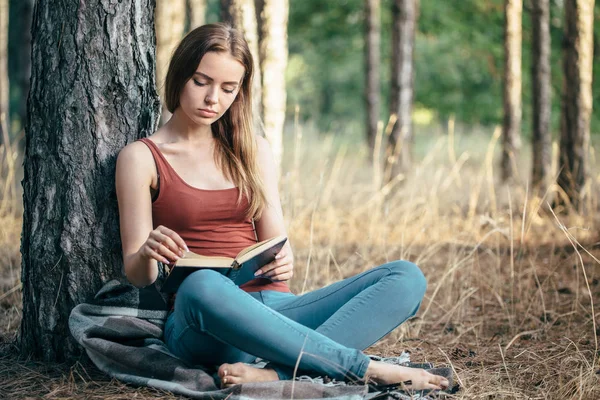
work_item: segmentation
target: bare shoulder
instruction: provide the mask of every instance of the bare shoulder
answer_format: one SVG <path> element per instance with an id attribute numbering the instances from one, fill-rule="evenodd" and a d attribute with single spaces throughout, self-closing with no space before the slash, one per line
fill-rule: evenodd
<path id="1" fill-rule="evenodd" d="M 152 153 L 146 144 L 139 141 L 135 141 L 125 146 L 119 153 L 117 160 L 117 174 L 136 175 L 146 179 L 152 180 L 152 178 L 156 173 L 156 167 Z"/>
<path id="2" fill-rule="evenodd" d="M 117 161 L 120 164 L 124 164 L 131 167 L 135 167 L 136 165 L 145 166 L 153 164 L 153 157 L 151 152 L 147 145 L 139 141 L 137 141 L 129 144 L 120 150 Z"/>

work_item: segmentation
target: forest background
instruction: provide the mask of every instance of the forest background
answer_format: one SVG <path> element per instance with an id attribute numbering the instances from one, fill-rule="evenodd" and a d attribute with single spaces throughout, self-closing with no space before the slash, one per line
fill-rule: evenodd
<path id="1" fill-rule="evenodd" d="M 416 75 L 414 104 L 418 129 L 425 125 L 424 133 L 439 124 L 446 126 L 447 119 L 454 118 L 468 130 L 502 124 L 503 19 L 504 15 L 503 0 L 462 0 L 458 1 L 421 1 L 415 41 L 415 65 Z M 357 138 L 362 138 L 366 115 L 363 96 L 365 83 L 364 42 L 364 0 L 337 0 L 328 2 L 308 1 L 290 1 L 288 35 L 289 58 L 286 75 L 287 89 L 287 122 L 293 121 L 295 108 L 298 104 L 302 120 L 314 122 L 322 134 L 330 133 Z M 560 96 L 562 85 L 561 50 L 564 21 L 563 0 L 551 0 L 551 14 L 552 116 L 552 131 L 557 133 L 560 116 Z M 387 121 L 388 115 L 391 48 L 391 0 L 383 0 L 381 6 L 381 92 L 382 96 L 381 119 Z M 531 132 L 531 81 L 530 76 L 531 20 L 528 13 L 523 12 L 523 84 L 522 88 L 523 114 L 522 131 L 527 138 Z M 14 83 L 18 80 L 22 71 L 19 57 L 10 57 L 17 54 L 22 34 L 20 24 L 9 24 L 9 79 Z M 593 89 L 594 105 L 600 100 L 600 25 L 596 23 L 594 27 L 594 69 Z M 23 96 L 19 85 L 13 84 L 10 88 L 10 105 L 13 136 L 22 128 L 19 112 Z M 219 21 L 219 1 L 208 0 L 206 15 L 206 23 Z M 600 133 L 600 111 L 595 107 L 591 120 L 591 133 Z M 10 8 L 9 20 L 18 22 L 20 10 L 18 6 Z M 600 19 L 600 4 L 595 3 L 595 20 Z"/>
<path id="2" fill-rule="evenodd" d="M 366 140 L 365 74 L 365 0 L 289 1 L 286 128 L 283 137 L 284 154 L 280 186 L 285 215 L 296 258 L 292 289 L 299 294 L 389 260 L 401 258 L 416 262 L 428 277 L 429 287 L 418 315 L 370 349 L 373 354 L 394 355 L 409 349 L 412 360 L 452 366 L 460 388 L 455 398 L 600 398 L 597 302 L 600 298 L 599 193 L 600 177 L 594 147 L 600 137 L 600 4 L 594 6 L 594 48 L 592 94 L 590 168 L 585 187 L 585 207 L 577 210 L 552 206 L 550 199 L 561 190 L 552 184 L 546 194 L 536 198 L 530 188 L 532 111 L 531 64 L 532 29 L 528 9 L 533 2 L 523 1 L 521 148 L 516 179 L 507 184 L 499 178 L 500 130 L 503 120 L 504 0 L 420 0 L 414 48 L 414 164 L 388 184 L 382 184 L 381 170 Z M 19 327 L 24 317 L 20 243 L 23 224 L 22 194 L 24 127 L 23 59 L 19 58 L 20 0 L 12 0 L 9 15 L 10 141 L 14 153 L 0 165 L 0 286 L 0 397 L 16 398 L 176 398 L 169 394 L 127 386 L 109 379 L 87 363 L 64 364 L 32 360 L 19 349 Z M 551 130 L 553 144 L 552 177 L 556 177 L 563 87 L 563 58 L 566 0 L 550 0 L 552 97 Z M 392 0 L 381 0 L 381 121 L 385 127 L 390 119 Z M 207 1 L 206 22 L 221 21 L 220 1 Z M 58 286 L 59 278 L 47 285 Z"/>

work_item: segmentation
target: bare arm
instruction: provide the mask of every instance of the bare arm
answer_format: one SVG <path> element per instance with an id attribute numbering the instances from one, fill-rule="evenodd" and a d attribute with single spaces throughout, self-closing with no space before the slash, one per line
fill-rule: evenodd
<path id="1" fill-rule="evenodd" d="M 125 147 L 118 156 L 116 170 L 116 190 L 118 199 L 121 237 L 123 253 L 124 270 L 129 281 L 136 286 L 141 287 L 151 284 L 156 280 L 158 274 L 157 261 L 168 262 L 168 260 L 175 261 L 183 254 L 182 249 L 186 249 L 185 243 L 175 232 L 161 226 L 153 230 L 150 187 L 154 176 L 156 176 L 156 168 L 150 151 L 144 143 L 135 142 Z"/>
<path id="2" fill-rule="evenodd" d="M 274 161 L 270 147 L 266 139 L 257 136 L 258 152 L 258 161 L 265 188 L 265 192 L 267 200 L 267 204 L 262 214 L 260 219 L 256 221 L 256 228 L 259 242 L 280 235 L 287 235 L 284 222 L 280 198 L 278 188 L 277 175 Z M 262 274 L 274 280 L 285 281 L 290 279 L 293 275 L 293 254 L 289 239 L 275 261 L 263 267 L 256 273 Z"/>

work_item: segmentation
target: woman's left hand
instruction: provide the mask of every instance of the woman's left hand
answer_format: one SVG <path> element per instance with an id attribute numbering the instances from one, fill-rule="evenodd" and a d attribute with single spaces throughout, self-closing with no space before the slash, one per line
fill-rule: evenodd
<path id="1" fill-rule="evenodd" d="M 264 266 L 260 269 L 256 271 L 255 276 L 265 277 L 275 281 L 289 281 L 293 276 L 293 254 L 291 250 L 288 246 L 284 246 L 281 251 L 277 254 L 276 259 L 272 262 Z"/>

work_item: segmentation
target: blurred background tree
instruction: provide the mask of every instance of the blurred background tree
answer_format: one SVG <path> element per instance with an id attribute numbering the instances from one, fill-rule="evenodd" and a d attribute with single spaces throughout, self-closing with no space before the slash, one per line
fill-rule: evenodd
<path id="1" fill-rule="evenodd" d="M 434 117 L 433 121 L 443 123 L 452 117 L 466 125 L 482 124 L 493 125 L 502 124 L 503 18 L 503 0 L 428 1 L 420 1 L 415 47 L 415 110 L 429 110 Z M 289 8 L 289 60 L 286 74 L 287 104 L 287 120 L 291 121 L 297 104 L 303 121 L 315 121 L 322 132 L 365 134 L 366 114 L 364 98 L 366 66 L 364 62 L 365 35 L 364 30 L 365 17 L 364 0 L 338 0 L 329 2 L 309 1 L 291 1 Z M 10 0 L 9 53 L 10 100 L 9 106 L 14 137 L 20 129 L 24 86 L 19 77 L 26 69 L 21 67 L 25 59 L 18 55 L 26 48 L 28 25 L 18 20 L 25 18 L 21 7 L 31 7 L 33 0 Z M 552 82 L 552 99 L 559 100 L 562 84 L 561 51 L 564 22 L 564 0 L 550 0 L 550 19 Z M 391 50 L 391 0 L 381 0 L 381 119 L 386 122 L 389 117 L 389 89 Z M 531 71 L 532 24 L 529 12 L 532 6 L 531 0 L 524 0 L 523 25 L 523 71 Z M 532 129 L 531 75 L 525 72 L 522 77 L 523 136 L 530 137 Z M 596 104 L 600 101 L 600 24 L 595 23 L 593 96 Z M 206 23 L 220 21 L 220 0 L 207 0 L 193 9 L 204 8 Z M 553 100 L 551 130 L 557 135 L 560 117 L 560 103 Z M 600 113 L 595 109 L 591 116 L 591 133 L 600 132 Z M 595 20 L 600 19 L 600 4 L 595 2 Z M 186 24 L 192 25 L 190 13 Z M 193 1 L 188 0 L 188 7 L 192 7 Z"/>
<path id="2" fill-rule="evenodd" d="M 503 49 L 503 0 L 462 0 L 458 1 L 421 1 L 417 28 L 415 50 L 415 109 L 426 109 L 432 111 L 436 120 L 442 122 L 453 116 L 463 124 L 501 125 L 503 118 L 502 93 Z M 364 40 L 363 0 L 342 0 L 332 2 L 294 1 L 290 3 L 288 89 L 288 113 L 292 113 L 296 104 L 300 105 L 300 114 L 303 119 L 317 121 L 320 129 L 326 132 L 339 132 L 357 124 L 364 127 L 366 116 L 363 97 L 365 66 L 362 59 Z M 551 0 L 550 18 L 552 81 L 552 98 L 559 99 L 562 85 L 561 54 L 564 18 L 563 1 Z M 391 8 L 392 0 L 381 0 L 382 60 L 381 71 L 382 93 L 381 118 L 386 122 L 388 117 L 390 56 Z M 529 72 L 522 75 L 523 135 L 531 136 L 531 78 Z M 523 71 L 531 71 L 531 56 L 528 50 L 532 44 L 531 19 L 528 12 L 523 13 Z M 596 104 L 600 99 L 600 61 L 599 40 L 595 40 L 593 96 Z M 560 116 L 560 103 L 554 100 L 552 107 L 552 130 L 557 133 Z M 600 113 L 595 110 L 591 118 L 591 132 L 600 132 Z M 595 24 L 595 39 L 600 38 L 600 24 Z M 532 8 L 532 1 L 524 0 L 524 11 Z M 595 19 L 600 18 L 600 5 L 596 2 Z"/>

